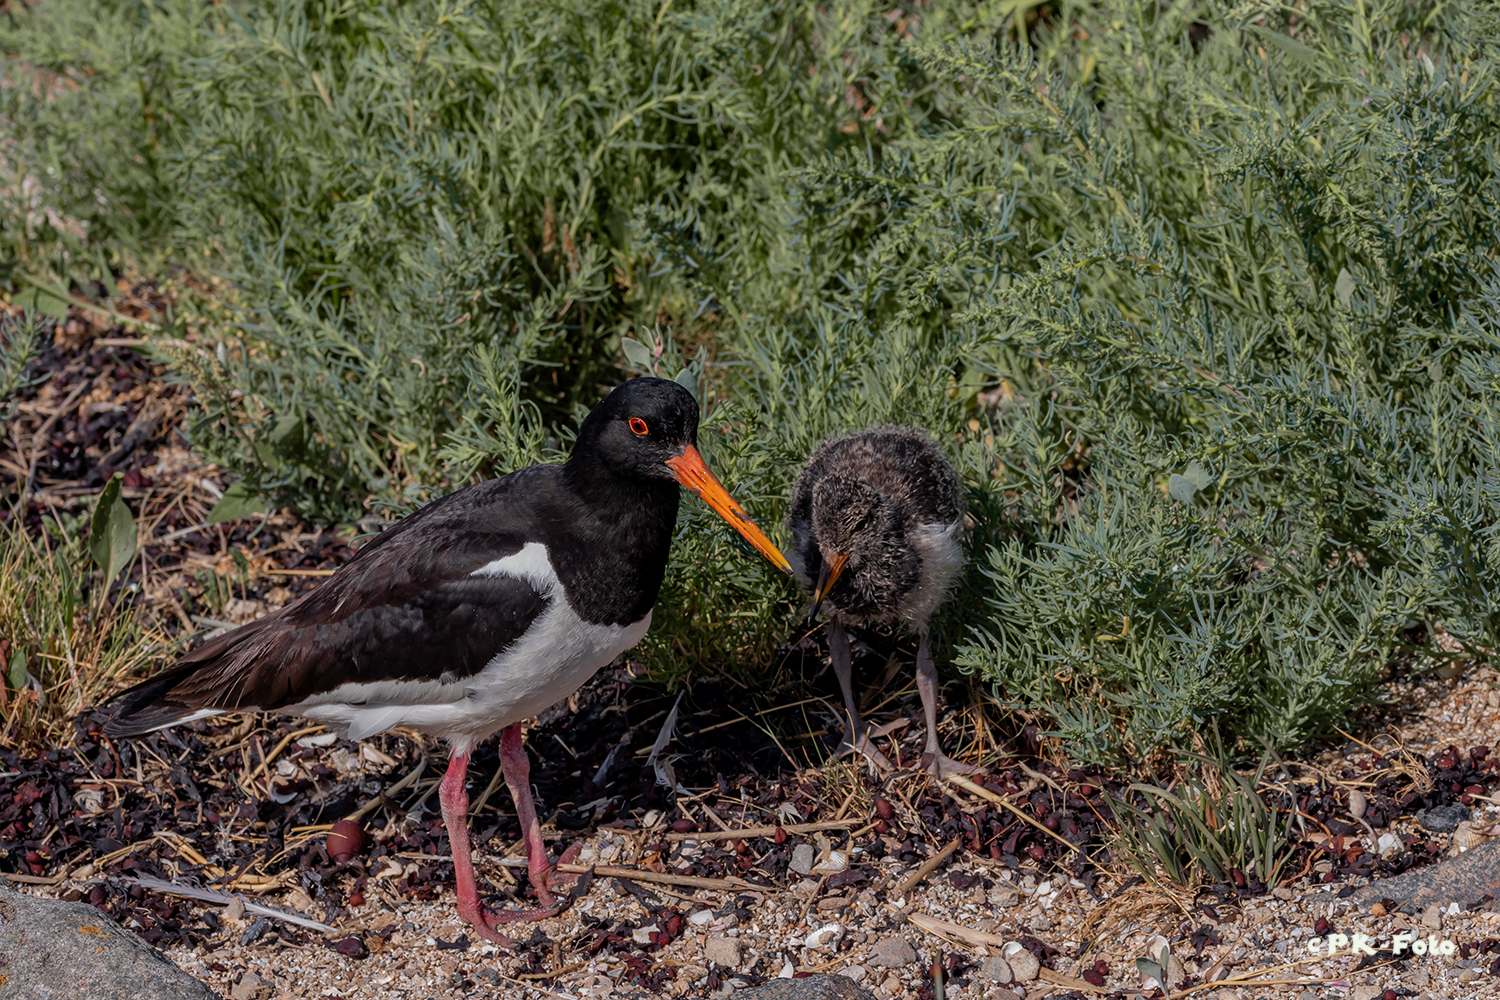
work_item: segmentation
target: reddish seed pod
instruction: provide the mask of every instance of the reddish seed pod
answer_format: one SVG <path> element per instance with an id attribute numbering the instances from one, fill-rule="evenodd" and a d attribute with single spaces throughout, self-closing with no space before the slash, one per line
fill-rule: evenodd
<path id="1" fill-rule="evenodd" d="M 362 940 L 358 937 L 352 936 L 339 941 L 333 945 L 334 950 L 341 954 L 354 959 L 362 959 L 368 956 L 368 949 Z"/>
<path id="2" fill-rule="evenodd" d="M 362 892 L 356 891 L 349 896 L 348 903 L 349 907 L 359 907 L 364 905 L 366 901 Z"/>
<path id="3" fill-rule="evenodd" d="M 1319 917 L 1315 923 L 1314 928 L 1315 934 L 1319 936 L 1326 934 L 1330 922 L 1325 918 Z"/>
<path id="4" fill-rule="evenodd" d="M 1044 822 L 1045 827 L 1054 832 L 1058 830 L 1060 826 L 1060 821 L 1058 815 L 1054 813 L 1047 816 Z"/>
<path id="5" fill-rule="evenodd" d="M 1394 989 L 1386 989 L 1382 995 L 1381 1000 L 1398 1000 L 1398 996 Z"/>
<path id="6" fill-rule="evenodd" d="M 329 855 L 335 862 L 344 863 L 359 855 L 364 850 L 366 837 L 363 830 L 356 822 L 349 820 L 341 820 L 333 825 L 327 836 L 326 845 Z"/>
<path id="7" fill-rule="evenodd" d="M 890 828 L 889 824 L 883 820 L 877 820 L 873 827 L 875 831 L 880 834 L 884 834 L 888 832 Z"/>
<path id="8" fill-rule="evenodd" d="M 1085 783 L 1080 786 L 1078 790 L 1078 793 L 1081 797 L 1088 798 L 1095 794 L 1097 790 L 1094 786 Z"/>
<path id="9" fill-rule="evenodd" d="M 1232 878 L 1237 888 L 1245 888 L 1247 884 L 1247 880 L 1245 874 L 1240 870 L 1236 868 L 1230 870 Z"/>
<path id="10" fill-rule="evenodd" d="M 776 828 L 773 839 L 777 845 L 784 844 L 787 839 L 787 835 L 784 829 L 778 825 Z"/>
<path id="11" fill-rule="evenodd" d="M 894 815 L 894 810 L 892 805 L 888 800 L 883 797 L 877 797 L 874 801 L 874 809 L 875 815 L 880 819 L 890 821 Z"/>
<path id="12" fill-rule="evenodd" d="M 672 827 L 673 831 L 677 833 L 686 833 L 695 829 L 696 825 L 692 820 L 685 818 L 681 818 L 673 822 Z"/>
<path id="13" fill-rule="evenodd" d="M 745 844 L 743 839 L 737 838 L 732 841 L 733 848 L 737 854 L 744 854 L 748 849 Z"/>

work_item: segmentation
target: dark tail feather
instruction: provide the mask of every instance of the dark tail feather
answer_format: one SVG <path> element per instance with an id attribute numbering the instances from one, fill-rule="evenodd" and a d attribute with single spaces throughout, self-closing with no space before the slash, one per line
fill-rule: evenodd
<path id="1" fill-rule="evenodd" d="M 257 643 L 264 638 L 266 628 L 278 621 L 274 614 L 238 627 L 209 640 L 185 656 L 173 667 L 120 693 L 99 710 L 109 718 L 103 727 L 104 734 L 110 738 L 139 736 L 170 725 L 222 711 L 257 710 L 254 704 L 247 704 L 235 681 L 243 676 L 242 665 L 252 663 L 262 648 Z"/>
<path id="2" fill-rule="evenodd" d="M 103 728 L 104 735 L 111 738 L 134 737 L 186 720 L 199 712 L 200 708 L 175 701 L 168 694 L 182 679 L 201 667 L 197 662 L 177 666 L 126 690 L 101 707 L 100 711 L 109 717 Z"/>

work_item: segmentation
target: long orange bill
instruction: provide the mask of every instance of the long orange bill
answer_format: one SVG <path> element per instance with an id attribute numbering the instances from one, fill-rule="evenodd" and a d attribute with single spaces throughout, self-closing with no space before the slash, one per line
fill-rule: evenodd
<path id="1" fill-rule="evenodd" d="M 832 561 L 823 560 L 814 594 L 813 604 L 807 620 L 810 625 L 814 621 L 821 604 L 836 582 L 843 571 L 850 555 L 847 551 L 837 555 Z"/>
<path id="2" fill-rule="evenodd" d="M 694 446 L 688 445 L 682 454 L 669 459 L 665 462 L 679 483 L 699 497 L 746 539 L 751 545 L 781 571 L 791 573 L 791 567 L 787 560 L 728 493 L 709 469 Z"/>

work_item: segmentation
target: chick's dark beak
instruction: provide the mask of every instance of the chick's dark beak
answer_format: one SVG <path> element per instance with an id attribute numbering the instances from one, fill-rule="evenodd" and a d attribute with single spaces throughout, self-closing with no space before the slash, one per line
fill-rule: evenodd
<path id="1" fill-rule="evenodd" d="M 755 524 L 729 494 L 709 469 L 694 446 L 688 444 L 680 454 L 666 460 L 666 464 L 679 484 L 699 497 L 738 532 L 759 552 L 781 571 L 791 573 L 791 568 L 786 558 Z"/>
<path id="2" fill-rule="evenodd" d="M 827 596 L 843 571 L 850 555 L 847 551 L 838 554 L 831 559 L 823 559 L 813 597 L 813 603 L 808 619 L 809 625 L 814 621 L 821 604 Z"/>

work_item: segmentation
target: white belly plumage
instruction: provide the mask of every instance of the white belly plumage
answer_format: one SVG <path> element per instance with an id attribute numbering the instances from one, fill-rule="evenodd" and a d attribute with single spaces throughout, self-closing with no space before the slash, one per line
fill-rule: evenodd
<path id="1" fill-rule="evenodd" d="M 445 738 L 462 753 L 502 727 L 536 715 L 572 694 L 601 668 L 638 643 L 649 628 L 651 613 L 630 625 L 594 625 L 583 621 L 569 604 L 542 543 L 529 542 L 518 552 L 473 571 L 475 575 L 508 575 L 523 578 L 550 600 L 547 610 L 537 617 L 522 637 L 473 676 L 456 679 L 349 683 L 281 710 L 344 729 L 350 739 L 363 739 L 402 725 Z"/>

